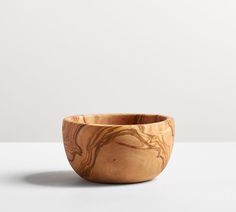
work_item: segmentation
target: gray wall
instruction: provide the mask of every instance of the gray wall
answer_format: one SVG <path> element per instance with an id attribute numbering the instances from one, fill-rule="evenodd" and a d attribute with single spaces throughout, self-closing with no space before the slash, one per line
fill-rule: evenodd
<path id="1" fill-rule="evenodd" d="M 236 137 L 235 121 L 236 117 L 236 23 L 236 3 L 232 0 L 182 0 L 178 1 L 172 0 L 163 1 L 145 0 L 101 0 L 97 1 L 19 0 L 0 1 L 0 141 L 61 141 L 61 121 L 63 117 L 72 114 L 90 113 L 131 112 L 161 113 L 173 116 L 177 123 L 177 141 L 234 141 Z"/>

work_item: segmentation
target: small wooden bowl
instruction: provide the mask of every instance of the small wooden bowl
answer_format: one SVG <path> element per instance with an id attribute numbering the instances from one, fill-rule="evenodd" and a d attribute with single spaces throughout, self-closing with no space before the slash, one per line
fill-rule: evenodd
<path id="1" fill-rule="evenodd" d="M 174 120 L 169 117 L 160 115 L 142 114 L 103 114 L 99 115 L 77 115 L 68 117 L 63 120 L 63 135 L 64 145 L 67 157 L 73 169 L 83 178 L 90 181 L 106 183 L 132 183 L 150 180 L 154 178 L 164 169 L 168 162 L 173 145 L 174 137 Z"/>

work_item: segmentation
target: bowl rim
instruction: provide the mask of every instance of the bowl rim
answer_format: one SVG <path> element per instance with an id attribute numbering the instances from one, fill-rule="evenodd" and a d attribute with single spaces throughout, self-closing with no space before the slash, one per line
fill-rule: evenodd
<path id="1" fill-rule="evenodd" d="M 63 117 L 63 122 L 73 123 L 79 125 L 94 126 L 98 126 L 103 127 L 101 126 L 107 127 L 105 126 L 114 127 L 122 127 L 141 126 L 154 125 L 159 125 L 168 124 L 170 120 L 171 121 L 175 121 L 174 120 L 172 117 L 165 115 L 161 114 L 147 113 L 100 113 L 96 114 L 81 114 L 71 115 L 64 118 Z M 79 117 L 79 116 L 83 117 L 102 116 L 107 116 L 105 115 L 116 116 L 126 116 L 135 115 L 160 116 L 165 118 L 165 120 L 161 121 L 153 122 L 149 123 L 135 124 L 104 124 L 86 123 L 79 123 L 71 119 L 74 117 Z"/>

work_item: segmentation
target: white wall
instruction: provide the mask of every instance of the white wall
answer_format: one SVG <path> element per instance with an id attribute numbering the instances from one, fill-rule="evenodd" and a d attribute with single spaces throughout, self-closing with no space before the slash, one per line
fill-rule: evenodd
<path id="1" fill-rule="evenodd" d="M 178 1 L 172 0 L 161 1 L 149 0 L 101 0 L 97 1 L 25 0 L 9 0 L 0 2 L 0 141 L 61 141 L 61 122 L 63 117 L 72 114 L 90 113 L 125 112 L 162 113 L 171 115 L 176 119 L 177 131 L 176 141 L 236 141 L 236 128 L 235 123 L 236 111 L 236 3 L 232 0 L 182 0 Z"/>

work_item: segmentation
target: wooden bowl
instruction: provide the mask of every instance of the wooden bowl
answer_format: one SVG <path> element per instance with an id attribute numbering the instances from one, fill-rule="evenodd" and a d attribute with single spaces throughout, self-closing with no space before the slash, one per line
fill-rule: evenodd
<path id="1" fill-rule="evenodd" d="M 68 117 L 63 120 L 63 135 L 64 145 L 67 157 L 72 167 L 78 175 L 87 180 L 96 182 L 109 183 L 132 183 L 150 180 L 154 178 L 164 169 L 168 162 L 173 145 L 174 137 L 174 120 L 168 116 L 145 114 L 103 114 L 99 115 L 76 115 Z"/>

